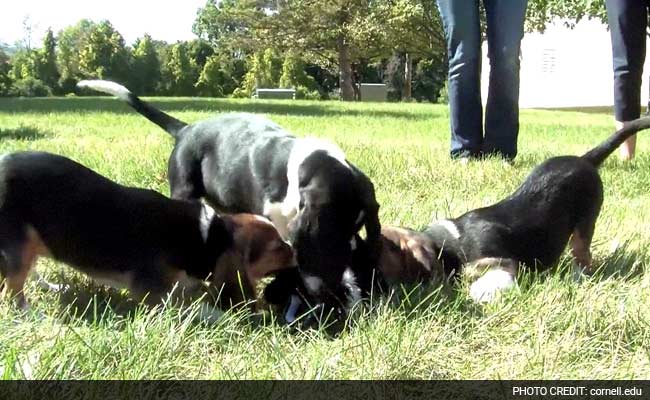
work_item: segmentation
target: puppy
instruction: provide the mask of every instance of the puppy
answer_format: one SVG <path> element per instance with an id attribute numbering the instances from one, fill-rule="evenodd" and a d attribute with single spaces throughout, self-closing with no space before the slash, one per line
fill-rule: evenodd
<path id="1" fill-rule="evenodd" d="M 442 250 L 430 237 L 423 233 L 401 227 L 381 226 L 381 249 L 376 268 L 371 268 L 368 264 L 371 250 L 363 239 L 357 235 L 354 241 L 354 245 L 352 270 L 360 298 L 367 298 L 374 294 L 388 293 L 390 289 L 400 285 L 416 285 L 422 283 L 441 283 L 453 275 L 453 271 L 444 271 L 444 265 L 453 265 L 444 258 L 451 256 Z M 264 300 L 279 311 L 287 323 L 291 323 L 301 316 L 305 320 L 310 321 L 324 313 L 310 296 L 301 279 L 297 269 L 285 269 L 274 274 L 274 278 L 264 289 Z M 341 315 L 335 314 L 326 317 L 338 317 Z"/>
<path id="2" fill-rule="evenodd" d="M 135 298 L 144 299 L 151 304 L 159 303 L 177 283 L 186 294 L 201 291 L 203 281 L 209 279 L 212 291 L 221 293 L 221 306 L 227 306 L 256 298 L 255 289 L 258 279 L 274 271 L 292 265 L 293 252 L 270 222 L 258 216 L 247 214 L 220 217 L 208 206 L 201 203 L 170 199 L 154 191 L 122 186 L 65 157 L 41 152 L 20 152 L 1 156 L 0 161 L 0 271 L 4 279 L 4 293 L 15 298 L 17 306 L 24 309 L 28 306 L 22 287 L 38 256 L 46 256 L 65 263 L 101 282 L 127 287 Z"/>
<path id="3" fill-rule="evenodd" d="M 315 138 L 295 138 L 279 126 L 266 118 L 251 114 L 228 114 L 193 124 L 186 124 L 145 103 L 123 86 L 112 82 L 92 80 L 79 82 L 78 86 L 112 94 L 125 101 L 137 111 L 169 133 L 177 141 L 169 159 L 168 172 L 172 198 L 179 199 L 204 198 L 219 209 L 228 212 L 247 212 L 266 216 L 271 220 L 283 237 L 290 240 L 295 249 L 300 273 L 307 289 L 316 301 L 344 308 L 350 293 L 344 278 L 351 275 L 352 251 L 351 240 L 365 224 L 368 246 L 373 248 L 372 255 L 378 255 L 380 243 L 380 226 L 374 188 L 368 177 L 346 159 L 342 150 L 333 144 Z"/>
<path id="4" fill-rule="evenodd" d="M 422 265 L 435 265 L 431 260 L 440 260 L 445 275 L 461 271 L 475 280 L 470 287 L 470 295 L 476 302 L 488 302 L 493 300 L 499 291 L 513 286 L 520 264 L 539 269 L 545 269 L 556 264 L 569 242 L 575 266 L 586 273 L 591 273 L 592 259 L 590 248 L 595 226 L 603 201 L 603 185 L 597 168 L 623 142 L 638 131 L 650 128 L 650 118 L 643 118 L 634 121 L 582 156 L 562 156 L 550 158 L 535 168 L 516 191 L 505 199 L 493 205 L 470 211 L 457 218 L 433 223 L 422 232 L 406 231 L 393 231 L 395 235 L 385 235 L 394 243 L 404 249 L 403 243 L 415 240 L 425 244 L 412 252 L 412 257 L 420 259 Z"/>

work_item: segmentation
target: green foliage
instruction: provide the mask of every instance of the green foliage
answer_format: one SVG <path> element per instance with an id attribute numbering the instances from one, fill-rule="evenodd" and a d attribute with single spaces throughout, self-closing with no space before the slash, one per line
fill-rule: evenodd
<path id="1" fill-rule="evenodd" d="M 557 19 L 562 19 L 568 27 L 572 27 L 578 22 L 584 18 L 591 19 L 598 19 L 606 24 L 607 18 L 604 0 L 574 0 L 570 1 L 556 0 L 529 0 L 528 5 L 526 21 L 527 30 L 544 32 L 547 24 Z"/>
<path id="2" fill-rule="evenodd" d="M 278 84 L 280 88 L 296 88 L 296 99 L 320 99 L 320 90 L 314 78 L 305 72 L 305 63 L 300 56 L 293 52 L 289 52 L 285 57 L 282 67 L 282 72 Z"/>
<path id="3" fill-rule="evenodd" d="M 123 82 L 127 81 L 128 75 L 128 66 L 129 56 L 123 38 L 120 33 L 115 30 L 110 22 L 105 20 L 92 27 L 87 41 L 81 51 L 79 63 L 80 71 L 85 77 L 92 78 L 110 79 Z"/>
<path id="4" fill-rule="evenodd" d="M 441 90 L 446 86 L 446 77 L 447 65 L 444 57 L 429 59 L 423 59 L 418 62 L 415 69 L 413 89 L 412 97 L 418 101 L 426 101 L 434 103 L 439 101 Z"/>
<path id="5" fill-rule="evenodd" d="M 89 20 L 83 19 L 76 24 L 65 28 L 58 33 L 57 38 L 57 64 L 60 77 L 59 85 L 62 93 L 69 93 L 74 91 L 76 82 L 84 78 L 83 74 L 80 67 L 80 55 L 82 51 L 86 46 L 91 33 L 95 29 L 97 24 Z"/>
<path id="6" fill-rule="evenodd" d="M 13 86 L 13 95 L 25 97 L 43 97 L 52 95 L 52 90 L 45 83 L 38 79 L 33 77 L 29 76 L 16 81 Z"/>
<path id="7" fill-rule="evenodd" d="M 200 71 L 205 65 L 209 57 L 211 57 L 215 52 L 213 47 L 206 41 L 199 39 L 197 40 L 192 40 L 187 43 L 189 56 L 195 63 Z"/>
<path id="8" fill-rule="evenodd" d="M 201 96 L 219 97 L 223 97 L 232 93 L 237 87 L 237 82 L 233 76 L 233 66 L 231 62 L 222 56 L 213 55 L 207 59 L 197 82 L 196 86 Z"/>
<path id="9" fill-rule="evenodd" d="M 52 30 L 48 29 L 44 39 L 42 48 L 37 52 L 38 62 L 37 68 L 38 70 L 38 77 L 42 82 L 53 90 L 53 91 L 58 93 L 58 88 L 60 75 L 57 64 L 56 47 L 56 41 Z"/>
<path id="10" fill-rule="evenodd" d="M 256 88 L 278 88 L 280 78 L 282 71 L 283 61 L 274 49 L 269 48 L 261 52 L 256 53 L 251 56 L 248 61 L 248 71 L 244 77 L 242 84 L 233 94 L 236 97 L 250 97 Z"/>
<path id="11" fill-rule="evenodd" d="M 179 96 L 190 96 L 194 94 L 194 84 L 198 78 L 198 73 L 196 63 L 189 57 L 187 45 L 180 42 L 172 46 L 169 56 L 166 62 L 166 71 L 169 75 L 163 78 L 169 78 L 169 90 L 168 94 Z"/>
<path id="12" fill-rule="evenodd" d="M 13 82 L 10 76 L 11 66 L 9 58 L 4 51 L 0 50 L 0 96 L 4 97 L 10 95 Z"/>
<path id="13" fill-rule="evenodd" d="M 144 95 L 151 95 L 155 94 L 156 86 L 160 79 L 161 75 L 161 67 L 160 63 L 154 42 L 149 34 L 145 34 L 142 38 L 140 38 L 135 42 L 132 57 L 132 61 L 130 75 L 130 84 L 132 88 L 136 93 Z"/>
<path id="14" fill-rule="evenodd" d="M 32 55 L 32 52 L 25 49 L 20 49 L 15 53 L 11 59 L 11 68 L 9 72 L 10 78 L 15 81 L 22 79 L 29 76 L 34 77 L 37 75 L 37 71 L 35 67 L 34 58 Z"/>

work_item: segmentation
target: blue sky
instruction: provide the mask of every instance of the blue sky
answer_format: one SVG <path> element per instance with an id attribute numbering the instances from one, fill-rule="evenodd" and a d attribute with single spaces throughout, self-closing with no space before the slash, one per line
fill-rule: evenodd
<path id="1" fill-rule="evenodd" d="M 84 17 L 98 22 L 103 19 L 108 19 L 123 36 L 128 44 L 148 32 L 153 38 L 173 43 L 178 40 L 186 40 L 194 38 L 191 29 L 198 8 L 203 6 L 207 0 L 91 0 L 18 0 L 7 2 L 0 13 L 0 42 L 12 44 L 24 37 L 23 21 L 27 15 L 34 26 L 33 40 L 37 45 L 42 38 L 46 29 L 51 26 L 55 33 L 66 26 L 74 24 Z"/>

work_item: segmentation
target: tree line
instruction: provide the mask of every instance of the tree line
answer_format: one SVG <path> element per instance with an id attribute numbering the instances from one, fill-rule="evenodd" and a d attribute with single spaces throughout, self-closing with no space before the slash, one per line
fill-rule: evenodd
<path id="1" fill-rule="evenodd" d="M 325 2 L 314 0 L 208 0 L 198 11 L 193 26 L 196 39 L 172 44 L 157 40 L 146 34 L 129 46 L 109 21 L 83 20 L 56 33 L 48 29 L 40 47 L 20 46 L 11 56 L 0 50 L 0 96 L 45 96 L 75 93 L 75 85 L 80 79 L 97 78 L 114 80 L 127 85 L 138 94 L 160 96 L 250 97 L 255 88 L 296 88 L 297 98 L 354 100 L 359 98 L 359 82 L 387 83 L 390 100 L 438 101 L 443 98 L 447 69 L 444 33 L 435 0 L 333 0 Z M 604 18 L 604 0 L 529 0 L 527 29 L 542 31 L 551 20 L 560 17 L 570 24 L 583 18 Z"/>

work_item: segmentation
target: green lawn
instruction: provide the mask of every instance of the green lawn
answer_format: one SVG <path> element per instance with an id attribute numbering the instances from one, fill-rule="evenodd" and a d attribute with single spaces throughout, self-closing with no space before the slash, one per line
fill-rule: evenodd
<path id="1" fill-rule="evenodd" d="M 214 326 L 193 323 L 191 312 L 171 308 L 157 314 L 134 308 L 123 293 L 103 288 L 61 266 L 42 259 L 38 268 L 50 281 L 70 280 L 72 289 L 61 295 L 43 292 L 31 281 L 26 290 L 33 307 L 28 315 L 19 314 L 5 300 L 0 305 L 0 372 L 4 378 L 33 377 L 47 379 L 167 379 L 172 378 L 243 379 L 319 379 L 508 378 L 530 379 L 573 378 L 650 378 L 650 211 L 650 139 L 641 134 L 637 160 L 626 165 L 613 156 L 601 169 L 605 190 L 605 203 L 597 226 L 593 249 L 600 272 L 590 279 L 575 282 L 569 274 L 524 275 L 519 286 L 493 305 L 479 307 L 468 300 L 466 286 L 455 292 L 431 291 L 424 301 L 387 302 L 378 300 L 335 339 L 320 331 L 295 331 L 239 313 L 230 313 Z M 421 228 L 435 218 L 451 216 L 492 203 L 513 191 L 534 166 L 552 155 L 583 153 L 611 133 L 613 119 L 609 110 L 556 111 L 526 110 L 521 112 L 520 153 L 513 167 L 491 160 L 461 165 L 448 159 L 448 112 L 446 106 L 419 104 L 348 104 L 333 102 L 264 102 L 175 98 L 154 100 L 160 107 L 188 123 L 227 111 L 261 112 L 296 134 L 328 137 L 342 146 L 350 160 L 366 172 L 375 183 L 383 223 Z M 117 100 L 105 98 L 0 99 L 0 152 L 28 149 L 44 150 L 66 155 L 123 184 L 142 186 L 169 193 L 165 173 L 172 140 L 168 135 Z M 560 267 L 571 264 L 566 258 Z"/>

